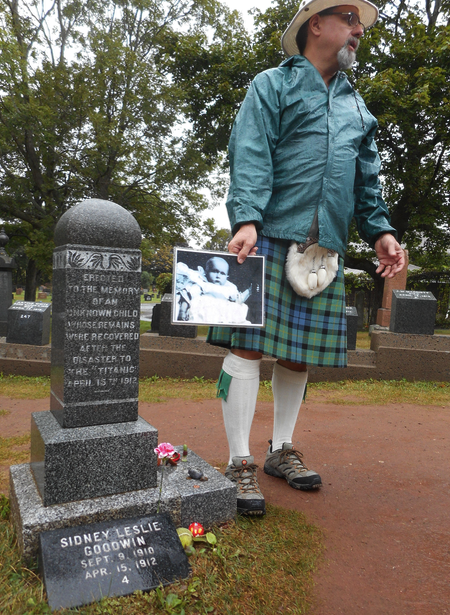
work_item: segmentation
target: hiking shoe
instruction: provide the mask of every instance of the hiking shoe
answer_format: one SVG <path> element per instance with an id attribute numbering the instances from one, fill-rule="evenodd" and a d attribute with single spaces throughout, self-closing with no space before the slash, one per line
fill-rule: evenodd
<path id="1" fill-rule="evenodd" d="M 309 490 L 319 488 L 322 484 L 320 476 L 312 470 L 308 469 L 302 460 L 303 456 L 301 452 L 295 449 L 291 443 L 284 443 L 281 449 L 272 452 L 272 441 L 269 440 L 270 446 L 266 456 L 266 460 L 264 466 L 264 472 L 271 476 L 285 478 L 290 486 L 296 489 Z"/>
<path id="2" fill-rule="evenodd" d="M 242 515 L 247 515 L 256 516 L 265 514 L 265 501 L 258 484 L 256 474 L 257 466 L 254 462 L 254 456 L 241 457 L 237 456 L 232 458 L 232 463 L 225 469 L 225 477 L 237 485 L 237 512 Z"/>

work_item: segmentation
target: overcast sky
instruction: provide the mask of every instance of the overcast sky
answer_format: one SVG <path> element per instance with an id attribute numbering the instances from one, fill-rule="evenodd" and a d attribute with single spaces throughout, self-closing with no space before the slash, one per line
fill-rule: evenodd
<path id="1" fill-rule="evenodd" d="M 270 5 L 272 0 L 221 0 L 222 3 L 226 5 L 230 8 L 234 10 L 238 10 L 243 16 L 247 27 L 250 27 L 252 24 L 252 18 L 247 14 L 249 10 L 255 7 L 259 8 L 263 13 Z"/>

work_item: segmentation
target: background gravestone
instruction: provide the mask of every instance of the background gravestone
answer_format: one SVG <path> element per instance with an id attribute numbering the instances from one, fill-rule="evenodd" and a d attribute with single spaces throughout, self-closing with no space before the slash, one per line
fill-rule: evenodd
<path id="1" fill-rule="evenodd" d="M 7 332 L 8 310 L 12 303 L 12 271 L 17 266 L 13 258 L 9 257 L 4 248 L 8 242 L 9 238 L 4 231 L 4 229 L 1 229 L 0 234 L 0 337 L 6 336 Z"/>
<path id="2" fill-rule="evenodd" d="M 352 350 L 356 349 L 357 334 L 358 326 L 358 313 L 356 307 L 346 307 L 347 329 L 347 349 Z"/>
<path id="3" fill-rule="evenodd" d="M 50 327 L 51 303 L 37 302 L 16 301 L 8 310 L 8 322 L 6 342 L 9 343 L 34 345 L 40 346 L 49 344 L 50 338 Z"/>
<path id="4" fill-rule="evenodd" d="M 393 290 L 392 295 L 392 304 L 390 326 L 390 331 L 397 333 L 433 335 L 437 308 L 437 301 L 431 292 L 417 291 Z"/>
<path id="5" fill-rule="evenodd" d="M 160 303 L 156 303 L 153 308 L 151 320 L 151 332 L 159 332 L 160 321 L 161 305 Z"/>
<path id="6" fill-rule="evenodd" d="M 197 326 L 191 325 L 186 325 L 172 324 L 172 310 L 173 294 L 167 293 L 163 295 L 160 306 L 159 323 L 158 331 L 160 336 L 166 336 L 190 338 L 197 338 Z"/>

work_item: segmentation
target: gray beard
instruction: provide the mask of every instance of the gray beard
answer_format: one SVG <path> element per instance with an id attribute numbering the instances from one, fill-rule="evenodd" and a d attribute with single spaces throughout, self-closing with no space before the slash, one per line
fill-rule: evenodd
<path id="1" fill-rule="evenodd" d="M 350 69 L 356 60 L 356 52 L 352 50 L 348 47 L 348 40 L 344 45 L 339 51 L 337 55 L 338 64 L 340 70 L 346 70 Z"/>

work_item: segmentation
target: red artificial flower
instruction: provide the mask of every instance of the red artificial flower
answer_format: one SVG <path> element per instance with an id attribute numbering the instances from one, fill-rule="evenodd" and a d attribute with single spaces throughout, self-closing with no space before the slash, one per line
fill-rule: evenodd
<path id="1" fill-rule="evenodd" d="M 189 529 L 192 534 L 194 537 L 202 535 L 204 535 L 205 531 L 203 527 L 200 523 L 196 522 L 194 522 L 189 525 Z"/>

